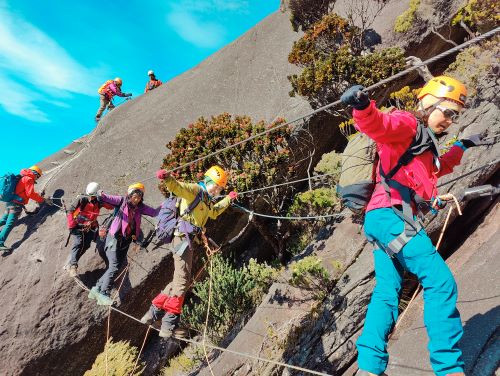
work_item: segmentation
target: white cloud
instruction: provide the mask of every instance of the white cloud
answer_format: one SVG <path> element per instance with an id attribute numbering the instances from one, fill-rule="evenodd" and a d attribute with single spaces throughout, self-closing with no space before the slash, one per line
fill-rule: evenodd
<path id="1" fill-rule="evenodd" d="M 48 121 L 47 115 L 42 112 L 34 103 L 41 100 L 50 103 L 66 97 L 73 93 L 88 95 L 94 95 L 99 83 L 95 81 L 96 74 L 80 64 L 73 58 L 53 39 L 17 14 L 12 13 L 5 2 L 0 0 L 0 69 L 4 73 L 0 79 L 1 90 L 0 95 L 0 105 L 9 113 L 23 117 L 33 121 Z M 31 88 L 18 84 L 19 80 L 30 84 Z"/>
<path id="2" fill-rule="evenodd" d="M 170 11 L 167 15 L 167 22 L 179 36 L 190 43 L 202 48 L 214 48 L 221 47 L 224 43 L 227 32 L 223 25 L 212 20 L 223 18 L 227 13 L 244 13 L 248 12 L 249 5 L 248 0 L 179 0 L 178 2 L 170 6 Z"/>
<path id="3" fill-rule="evenodd" d="M 19 116 L 34 122 L 49 122 L 47 115 L 42 111 L 39 108 L 34 102 L 41 99 L 39 95 L 20 84 L 1 74 L 0 75 L 0 106 L 4 108 L 5 111 L 14 115 Z"/>
<path id="4" fill-rule="evenodd" d="M 203 21 L 192 13 L 181 10 L 174 10 L 167 15 L 167 20 L 169 24 L 179 36 L 190 43 L 203 48 L 214 48 L 219 47 L 223 44 L 226 33 L 225 29 L 221 26 L 212 22 Z"/>

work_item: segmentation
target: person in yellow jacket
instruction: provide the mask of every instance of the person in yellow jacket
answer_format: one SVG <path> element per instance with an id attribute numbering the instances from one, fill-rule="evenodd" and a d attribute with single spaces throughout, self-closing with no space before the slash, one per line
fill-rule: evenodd
<path id="1" fill-rule="evenodd" d="M 220 201 L 214 204 L 212 198 L 218 196 L 227 185 L 227 174 L 220 166 L 213 166 L 205 173 L 204 180 L 198 183 L 191 183 L 179 182 L 165 170 L 158 171 L 156 175 L 159 179 L 163 179 L 168 190 L 181 199 L 179 208 L 180 218 L 172 242 L 174 266 L 174 273 L 172 281 L 167 285 L 163 291 L 154 298 L 148 312 L 142 317 L 141 321 L 146 324 L 150 324 L 161 319 L 162 321 L 160 336 L 166 338 L 171 336 L 179 321 L 182 308 L 191 277 L 191 271 L 193 255 L 193 248 L 190 243 L 198 237 L 209 218 L 215 219 L 229 207 L 232 200 L 237 199 L 237 193 L 233 191 Z"/>

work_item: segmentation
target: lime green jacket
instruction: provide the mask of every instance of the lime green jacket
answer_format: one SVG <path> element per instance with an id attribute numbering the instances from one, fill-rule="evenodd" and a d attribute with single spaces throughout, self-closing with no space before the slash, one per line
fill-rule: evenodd
<path id="1" fill-rule="evenodd" d="M 182 217 L 185 220 L 203 229 L 209 218 L 215 219 L 229 207 L 231 202 L 229 196 L 226 197 L 215 204 L 205 199 L 206 195 L 205 195 L 203 200 L 196 206 L 192 212 Z M 186 183 L 178 181 L 174 178 L 170 176 L 165 179 L 166 184 L 166 188 L 176 196 L 181 198 L 180 207 L 180 213 L 184 212 L 195 198 L 198 193 L 203 188 L 199 185 L 194 183 Z"/>

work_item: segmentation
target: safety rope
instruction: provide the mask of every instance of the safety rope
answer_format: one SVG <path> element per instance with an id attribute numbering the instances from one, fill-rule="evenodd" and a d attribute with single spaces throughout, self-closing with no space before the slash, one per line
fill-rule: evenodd
<path id="1" fill-rule="evenodd" d="M 284 220 L 314 220 L 332 218 L 342 218 L 345 216 L 339 213 L 326 215 L 310 216 L 278 216 L 259 213 L 253 211 L 237 204 L 232 203 L 232 207 L 233 206 L 243 211 L 256 216 L 273 219 Z"/>
<path id="2" fill-rule="evenodd" d="M 258 133 L 247 138 L 198 158 L 166 171 L 169 172 L 174 172 L 185 168 L 204 160 L 215 156 L 254 139 L 258 138 L 282 128 L 304 120 L 333 107 L 335 107 L 342 103 L 340 99 L 318 108 L 317 109 L 295 119 L 291 121 L 280 124 Z M 431 64 L 439 60 L 474 44 L 484 40 L 494 35 L 500 31 L 500 27 L 496 28 L 443 52 L 415 65 L 367 87 L 363 90 L 367 92 L 385 85 L 386 84 L 402 77 L 416 70 L 421 67 Z M 142 180 L 144 182 L 155 178 L 157 177 L 153 176 Z"/>
<path id="3" fill-rule="evenodd" d="M 133 376 L 134 373 L 140 359 L 140 357 L 145 346 L 146 341 L 148 337 L 151 327 L 152 326 L 148 326 L 145 336 L 143 341 L 139 352 L 135 363 L 133 368 L 129 376 Z"/>
<path id="4" fill-rule="evenodd" d="M 210 266 L 209 279 L 209 288 L 206 314 L 204 330 L 203 329 L 202 344 L 204 353 L 211 375 L 215 376 L 210 362 L 206 348 L 206 337 L 208 325 L 211 303 L 212 293 L 212 289 L 213 269 L 212 256 L 221 249 L 212 250 L 209 245 L 207 238 L 204 232 L 202 232 L 201 236 L 207 255 Z"/>
<path id="5" fill-rule="evenodd" d="M 258 356 L 233 350 L 227 348 L 223 348 L 206 342 L 205 346 L 212 349 L 255 360 L 260 361 L 282 367 L 304 372 L 315 375 L 324 376 L 333 376 L 329 374 L 316 371 L 301 367 L 288 364 L 270 359 L 263 358 Z M 112 310 L 134 321 L 143 325 L 147 325 L 141 322 L 141 320 L 113 306 L 110 306 L 111 310 Z M 202 346 L 201 342 L 178 336 L 174 336 L 174 338 L 182 342 L 189 343 L 196 346 Z M 79 287 L 86 291 L 91 290 L 86 286 L 76 277 L 73 278 Z M 151 325 L 148 325 L 155 331 L 159 332 L 160 330 L 156 328 Z"/>

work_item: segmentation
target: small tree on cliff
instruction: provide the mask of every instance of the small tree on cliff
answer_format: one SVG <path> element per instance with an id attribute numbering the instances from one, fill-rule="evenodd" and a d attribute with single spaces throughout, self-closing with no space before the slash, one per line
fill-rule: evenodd
<path id="1" fill-rule="evenodd" d="M 288 76 L 292 86 L 291 96 L 298 94 L 307 98 L 313 106 L 320 106 L 336 100 L 345 89 L 353 84 L 371 85 L 404 69 L 405 65 L 403 51 L 398 48 L 389 48 L 370 52 L 371 46 L 366 45 L 366 30 L 353 25 L 354 13 L 350 15 L 350 20 L 343 18 L 334 13 L 323 15 L 321 20 L 315 23 L 305 32 L 304 36 L 294 43 L 292 50 L 289 55 L 289 62 L 303 68 L 301 74 Z"/>
<path id="2" fill-rule="evenodd" d="M 205 171 L 214 164 L 218 164 L 230 171 L 229 185 L 240 192 L 251 189 L 270 185 L 281 181 L 290 180 L 299 164 L 291 150 L 289 142 L 293 142 L 292 128 L 284 126 L 262 137 L 257 138 L 230 149 L 180 170 L 176 171 L 173 175 L 185 181 L 198 181 L 202 179 Z M 171 151 L 164 159 L 163 168 L 171 169 L 225 147 L 236 143 L 272 127 L 284 123 L 284 119 L 279 119 L 269 125 L 262 121 L 255 123 L 247 116 L 232 116 L 226 112 L 208 119 L 201 117 L 194 123 L 180 130 L 175 139 L 166 145 Z M 263 190 L 251 195 L 243 195 L 238 199 L 241 204 L 255 211 L 261 211 L 271 214 L 280 215 L 291 196 L 292 189 L 289 185 L 275 189 Z M 286 236 L 282 233 L 283 228 L 274 221 L 265 221 L 254 217 L 253 222 L 261 234 L 273 247 L 277 256 L 282 257 L 286 242 Z M 160 187 L 165 196 L 169 194 L 165 187 Z"/>

